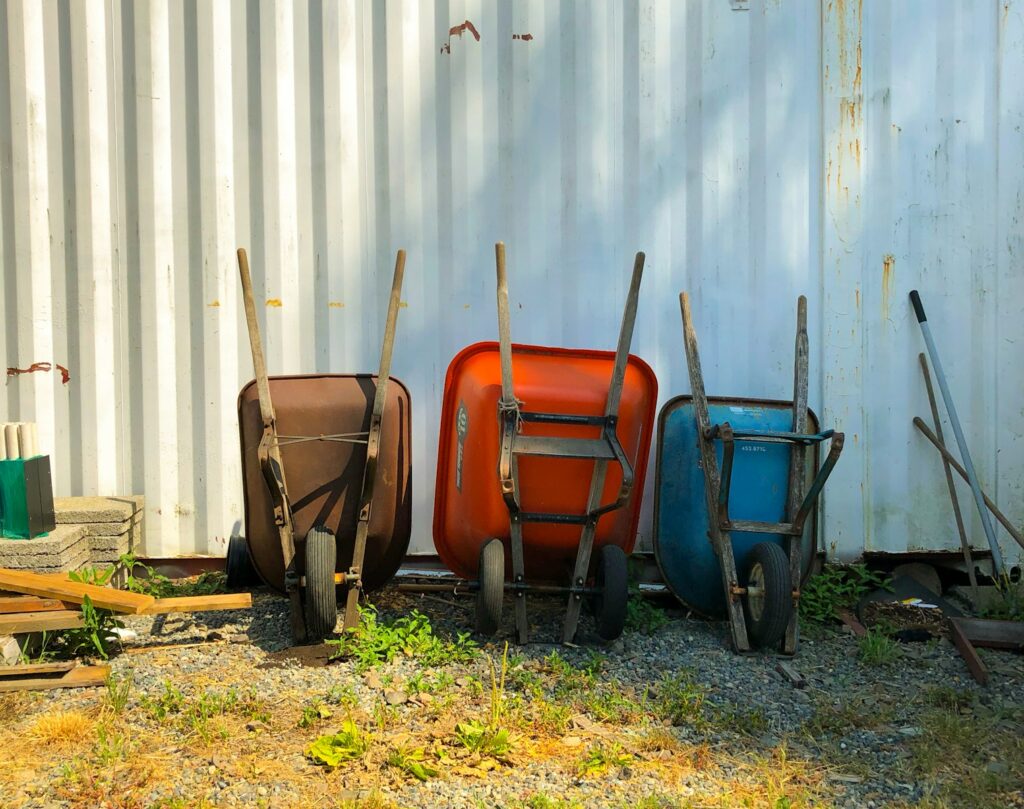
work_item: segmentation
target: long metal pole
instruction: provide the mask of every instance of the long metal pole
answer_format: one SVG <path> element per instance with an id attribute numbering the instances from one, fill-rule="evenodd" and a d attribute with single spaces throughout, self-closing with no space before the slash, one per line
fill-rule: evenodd
<path id="1" fill-rule="evenodd" d="M 913 289 L 910 293 L 911 302 L 920 325 L 926 346 L 947 411 L 954 434 L 992 555 L 994 571 L 1000 578 L 1004 575 L 1005 566 L 990 517 L 985 505 L 983 495 L 948 385 L 928 323 L 918 291 Z"/>

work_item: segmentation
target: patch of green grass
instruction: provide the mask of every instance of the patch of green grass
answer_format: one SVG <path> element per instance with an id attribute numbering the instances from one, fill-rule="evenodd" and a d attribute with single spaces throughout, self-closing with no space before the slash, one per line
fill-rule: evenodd
<path id="1" fill-rule="evenodd" d="M 690 725 L 703 726 L 705 722 L 704 709 L 707 693 L 703 686 L 697 683 L 693 671 L 683 670 L 671 675 L 664 676 L 655 688 L 655 697 L 653 703 L 653 712 L 658 719 L 670 722 L 673 726 Z"/>
<path id="2" fill-rule="evenodd" d="M 224 727 L 213 722 L 215 718 L 228 715 L 238 716 L 262 722 L 270 722 L 270 715 L 265 706 L 254 690 L 240 691 L 234 687 L 223 691 L 206 691 L 196 697 L 187 697 L 180 689 L 165 680 L 163 691 L 155 696 L 144 695 L 139 702 L 151 718 L 159 722 L 174 720 L 183 732 L 196 735 L 205 742 L 209 742 L 216 734 L 225 739 L 228 733 Z"/>
<path id="3" fill-rule="evenodd" d="M 893 721 L 894 709 L 890 702 L 871 693 L 867 693 L 855 699 L 838 699 L 834 701 L 819 699 L 814 702 L 812 716 L 803 723 L 802 730 L 813 739 L 825 736 L 842 736 L 854 729 L 870 729 L 879 727 Z"/>
<path id="4" fill-rule="evenodd" d="M 956 689 L 948 686 L 930 686 L 923 691 L 921 695 L 922 702 L 929 706 L 942 709 L 951 713 L 959 713 L 975 704 L 975 696 L 972 691 Z"/>
<path id="5" fill-rule="evenodd" d="M 836 613 L 839 609 L 853 607 L 862 596 L 878 588 L 886 585 L 887 579 L 861 563 L 847 566 L 833 565 L 826 565 L 820 573 L 810 578 L 802 587 L 799 603 L 800 617 L 805 621 L 819 623 L 827 623 L 836 619 Z"/>
<path id="6" fill-rule="evenodd" d="M 355 707 L 358 703 L 358 699 L 353 685 L 346 683 L 332 685 L 326 693 L 324 700 L 328 703 L 334 705 L 339 705 L 350 709 Z"/>
<path id="7" fill-rule="evenodd" d="M 105 723 L 101 723 L 96 726 L 96 744 L 94 748 L 94 753 L 101 764 L 108 766 L 112 763 L 126 759 L 130 751 L 130 747 L 126 738 L 123 734 L 114 731 Z"/>
<path id="8" fill-rule="evenodd" d="M 422 671 L 418 671 L 406 681 L 405 688 L 406 693 L 411 694 L 427 693 L 432 694 L 444 692 L 454 685 L 454 678 L 447 672 L 441 671 L 431 675 Z"/>
<path id="9" fill-rule="evenodd" d="M 113 673 L 106 679 L 106 700 L 107 704 L 115 714 L 122 714 L 128 703 L 134 682 L 133 672 L 128 672 L 125 676 L 119 676 Z"/>
<path id="10" fill-rule="evenodd" d="M 597 743 L 591 746 L 577 767 L 578 774 L 582 776 L 602 774 L 613 768 L 621 768 L 629 765 L 633 760 L 633 756 L 622 749 L 620 745 L 613 743 L 606 745 L 602 743 Z"/>
<path id="11" fill-rule="evenodd" d="M 902 653 L 898 643 L 883 632 L 876 630 L 868 630 L 866 634 L 858 638 L 858 658 L 863 665 L 874 666 L 886 666 L 899 659 Z"/>
<path id="12" fill-rule="evenodd" d="M 909 740 L 909 775 L 924 783 L 926 792 L 935 800 L 937 806 L 970 806 L 979 809 L 994 809 L 1014 805 L 1024 791 L 1024 739 L 1019 731 L 1024 724 L 1024 710 L 1019 705 L 1011 709 L 979 710 L 971 714 L 961 712 L 960 698 L 955 697 L 952 711 L 946 707 L 926 709 L 916 719 L 922 731 L 920 735 Z M 936 701 L 945 702 L 950 694 L 936 696 Z"/>
<path id="13" fill-rule="evenodd" d="M 389 622 L 380 621 L 374 607 L 364 607 L 360 609 L 361 621 L 357 629 L 327 643 L 337 647 L 331 659 L 348 658 L 353 659 L 357 671 L 362 672 L 391 661 L 400 655 L 415 659 L 425 666 L 439 666 L 444 664 L 469 662 L 477 655 L 478 649 L 467 633 L 458 633 L 453 640 L 436 636 L 428 618 L 417 610 Z"/>
<path id="14" fill-rule="evenodd" d="M 630 596 L 627 606 L 627 610 L 625 628 L 630 631 L 639 632 L 643 634 L 650 635 L 662 628 L 669 622 L 668 614 L 662 609 L 654 604 L 650 600 L 635 594 Z"/>
<path id="15" fill-rule="evenodd" d="M 305 756 L 315 763 L 324 766 L 330 770 L 343 764 L 363 757 L 369 749 L 370 741 L 354 722 L 348 720 L 342 724 L 341 730 L 336 734 L 321 736 L 306 747 Z"/>
<path id="16" fill-rule="evenodd" d="M 1006 579 L 1001 580 L 995 579 L 994 584 L 998 595 L 979 612 L 980 616 L 985 618 L 1003 620 L 1021 620 L 1024 615 L 1024 586 L 1019 582 L 1014 583 Z"/>
<path id="17" fill-rule="evenodd" d="M 507 710 L 505 690 L 508 660 L 508 646 L 506 642 L 500 664 L 500 670 L 488 655 L 488 662 L 491 680 L 488 718 L 486 722 L 476 719 L 458 723 L 455 729 L 456 740 L 468 750 L 481 756 L 506 761 L 514 746 L 515 740 L 509 729 L 502 725 Z"/>
<path id="18" fill-rule="evenodd" d="M 555 798 L 551 797 L 545 793 L 537 793 L 524 800 L 516 801 L 509 805 L 509 809 L 583 809 L 584 804 L 576 800 L 561 798 Z"/>

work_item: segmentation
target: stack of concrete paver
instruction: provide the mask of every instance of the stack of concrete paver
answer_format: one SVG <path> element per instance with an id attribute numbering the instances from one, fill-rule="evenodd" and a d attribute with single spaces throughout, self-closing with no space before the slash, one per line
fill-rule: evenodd
<path id="1" fill-rule="evenodd" d="M 89 550 L 89 562 L 94 565 L 108 565 L 116 562 L 122 554 L 138 552 L 142 544 L 144 498 L 140 495 L 109 497 L 76 497 L 56 498 L 54 502 L 57 528 L 72 527 L 82 528 L 86 533 Z"/>
<path id="2" fill-rule="evenodd" d="M 30 539 L 0 539 L 0 567 L 15 569 L 27 569 L 42 573 L 57 573 L 75 571 L 90 563 L 91 550 L 88 532 L 84 526 L 67 524 L 57 526 L 55 530 L 46 535 Z"/>

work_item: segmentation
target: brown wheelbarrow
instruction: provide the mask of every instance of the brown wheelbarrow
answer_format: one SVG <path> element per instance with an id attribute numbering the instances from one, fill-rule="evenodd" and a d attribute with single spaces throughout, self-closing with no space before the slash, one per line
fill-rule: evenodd
<path id="1" fill-rule="evenodd" d="M 344 629 L 351 629 L 358 623 L 357 604 L 361 592 L 381 586 L 395 574 L 407 551 L 411 525 L 411 401 L 407 388 L 389 375 L 405 264 L 404 250 L 397 254 L 378 374 L 332 374 L 268 377 L 263 352 L 246 252 L 237 250 L 255 378 L 240 391 L 238 409 L 244 491 L 245 541 L 255 569 L 266 584 L 289 597 L 292 635 L 296 643 L 318 642 L 333 632 L 337 622 L 339 589 L 345 593 Z"/>

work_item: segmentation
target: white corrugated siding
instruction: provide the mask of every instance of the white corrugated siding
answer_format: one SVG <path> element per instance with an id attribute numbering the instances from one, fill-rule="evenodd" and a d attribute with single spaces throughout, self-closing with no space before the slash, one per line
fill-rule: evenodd
<path id="1" fill-rule="evenodd" d="M 0 230 L 3 289 L 0 353 L 11 368 L 58 362 L 71 372 L 66 386 L 56 371 L 10 376 L 0 402 L 0 420 L 37 420 L 60 494 L 139 492 L 146 494 L 148 554 L 218 553 L 242 515 L 234 396 L 251 373 L 233 252 L 239 244 L 250 250 L 271 373 L 370 370 L 375 368 L 394 250 L 410 251 L 393 370 L 414 393 L 415 551 L 430 552 L 435 443 L 444 369 L 459 347 L 496 336 L 492 244 L 502 238 L 509 246 L 515 340 L 612 348 L 634 250 L 649 255 L 634 350 L 655 366 L 663 399 L 688 390 L 676 294 L 691 289 L 711 393 L 786 397 L 790 389 L 795 297 L 810 297 L 812 406 L 848 434 L 847 448 L 825 500 L 825 540 L 839 553 L 957 547 L 937 456 L 912 430 L 911 417 L 928 411 L 915 359 L 923 344 L 905 298 L 912 286 L 922 290 L 984 484 L 1015 519 L 1024 514 L 1023 207 L 1024 192 L 1024 2 L 977 3 L 720 0 L 592 4 L 565 2 L 272 2 L 11 0 L 0 6 Z"/>

